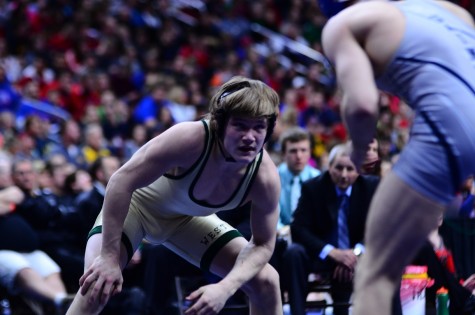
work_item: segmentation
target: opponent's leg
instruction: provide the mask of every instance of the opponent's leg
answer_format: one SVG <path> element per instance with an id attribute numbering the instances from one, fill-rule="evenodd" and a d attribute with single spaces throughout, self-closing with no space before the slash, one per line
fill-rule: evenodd
<path id="1" fill-rule="evenodd" d="M 80 291 L 82 289 L 80 288 L 75 297 L 71 305 L 66 314 L 69 315 L 74 315 L 99 314 L 108 302 L 102 303 L 97 299 L 94 303 L 89 303 L 89 297 L 92 291 L 90 290 L 83 296 Z M 85 270 L 93 263 L 94 259 L 100 255 L 101 248 L 102 244 L 102 234 L 93 234 L 89 239 L 87 243 L 85 257 Z M 126 264 L 128 259 L 127 252 L 125 246 L 121 242 L 121 264 L 122 270 Z"/>
<path id="2" fill-rule="evenodd" d="M 354 315 L 389 315 L 391 311 L 391 303 L 405 266 L 409 264 L 414 255 L 426 239 L 430 231 L 437 227 L 438 219 L 443 211 L 445 206 L 428 199 L 414 190 L 402 181 L 398 176 L 391 172 L 384 177 L 373 199 L 368 216 L 365 238 L 366 251 L 357 266 L 355 279 L 354 302 Z"/>
<path id="3" fill-rule="evenodd" d="M 279 280 L 279 276 L 277 272 L 270 264 L 266 264 L 264 268 L 253 278 L 244 285 L 241 289 L 249 296 L 250 310 L 250 315 L 279 315 L 283 313 Z M 229 273 L 235 263 L 237 257 L 242 248 L 246 246 L 248 242 L 244 238 L 240 237 L 232 240 L 223 247 L 214 258 L 211 265 L 211 271 L 222 277 Z"/>

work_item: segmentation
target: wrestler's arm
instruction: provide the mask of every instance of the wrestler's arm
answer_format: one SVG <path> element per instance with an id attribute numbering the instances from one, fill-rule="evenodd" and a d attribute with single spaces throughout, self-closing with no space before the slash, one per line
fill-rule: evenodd
<path id="1" fill-rule="evenodd" d="M 323 47 L 325 54 L 330 60 L 334 66 L 339 86 L 343 90 L 343 95 L 341 109 L 342 118 L 347 128 L 352 141 L 354 161 L 358 169 L 365 156 L 367 149 L 375 134 L 378 115 L 378 100 L 379 96 L 377 88 L 374 81 L 374 75 L 371 63 L 366 53 L 355 37 L 348 21 L 351 19 L 351 12 L 344 12 L 329 20 L 323 31 L 322 38 Z"/>
<path id="2" fill-rule="evenodd" d="M 97 282 L 93 287 L 92 299 L 102 293 L 102 298 L 106 300 L 112 289 L 117 286 L 115 290 L 121 292 L 121 270 L 126 262 L 121 261 L 120 253 L 122 228 L 126 217 L 133 192 L 138 188 L 146 186 L 171 169 L 188 167 L 194 162 L 194 158 L 199 155 L 198 151 L 203 148 L 204 130 L 202 122 L 191 122 L 180 124 L 172 127 L 150 141 L 140 148 L 134 156 L 117 171 L 113 175 L 107 185 L 103 207 L 103 223 L 101 252 L 84 274 L 80 281 L 82 288 L 81 293 L 85 295 L 92 283 Z"/>
<path id="3" fill-rule="evenodd" d="M 151 140 L 138 150 L 129 161 L 124 164 L 118 171 L 114 173 L 107 185 L 103 209 L 104 222 L 103 231 L 103 238 L 102 255 L 111 255 L 118 259 L 120 247 L 120 241 L 123 224 L 128 211 L 132 193 L 137 189 L 145 186 L 151 183 L 168 171 L 175 168 L 191 166 L 190 157 L 195 156 L 191 151 L 199 147 L 198 143 L 203 142 L 203 137 L 204 129 L 201 122 L 193 122 L 175 125 Z"/>
<path id="4" fill-rule="evenodd" d="M 257 176 L 249 196 L 252 201 L 251 220 L 251 226 L 252 236 L 247 246 L 243 248 L 238 256 L 233 268 L 221 282 L 230 292 L 234 292 L 251 279 L 266 265 L 270 259 L 275 246 L 276 230 L 276 226 L 279 214 L 278 209 L 278 203 L 280 188 L 280 180 L 274 163 L 265 151 L 264 156 Z"/>

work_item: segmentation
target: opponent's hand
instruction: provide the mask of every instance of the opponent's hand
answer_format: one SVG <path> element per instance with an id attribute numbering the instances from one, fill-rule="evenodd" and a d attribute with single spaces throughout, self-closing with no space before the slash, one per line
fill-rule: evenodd
<path id="1" fill-rule="evenodd" d="M 101 256 L 98 256 L 80 279 L 79 283 L 81 287 L 81 294 L 86 295 L 91 289 L 88 302 L 92 304 L 97 303 L 105 304 L 112 295 L 119 293 L 122 289 L 123 280 L 122 273 L 120 266 L 116 259 Z"/>
<path id="2" fill-rule="evenodd" d="M 186 315 L 214 315 L 218 313 L 224 306 L 227 300 L 230 296 L 230 293 L 226 290 L 218 283 L 212 284 L 201 287 L 190 294 L 185 299 L 193 303 L 185 312 Z"/>

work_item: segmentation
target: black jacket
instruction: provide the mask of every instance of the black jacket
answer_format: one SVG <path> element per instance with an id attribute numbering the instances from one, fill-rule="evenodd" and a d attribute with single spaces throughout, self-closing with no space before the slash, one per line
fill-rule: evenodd
<path id="1" fill-rule="evenodd" d="M 336 247 L 335 230 L 338 229 L 338 199 L 335 186 L 331 179 L 329 172 L 327 171 L 322 174 L 303 183 L 302 186 L 301 194 L 291 227 L 292 240 L 303 245 L 306 249 L 310 257 L 318 257 L 325 245 L 331 244 Z M 352 186 L 352 190 L 349 202 L 349 212 L 348 219 L 350 243 L 352 248 L 358 243 L 363 243 L 366 217 L 372 197 L 379 182 L 379 177 L 373 176 L 360 175 Z"/>

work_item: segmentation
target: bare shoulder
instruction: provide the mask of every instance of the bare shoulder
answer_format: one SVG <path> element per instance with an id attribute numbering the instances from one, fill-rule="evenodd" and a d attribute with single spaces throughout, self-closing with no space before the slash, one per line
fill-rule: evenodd
<path id="1" fill-rule="evenodd" d="M 445 9 L 457 16 L 464 21 L 469 25 L 475 28 L 475 23 L 473 18 L 470 13 L 461 7 L 455 4 L 448 1 L 442 0 L 437 0 L 436 2 Z"/>
<path id="2" fill-rule="evenodd" d="M 191 122 L 183 122 L 175 125 L 168 129 L 158 136 L 156 138 L 161 140 L 166 139 L 178 146 L 182 145 L 186 145 L 196 143 L 196 141 L 201 139 L 203 141 L 205 137 L 206 130 L 205 130 L 203 122 L 199 121 L 195 121 Z"/>
<path id="3" fill-rule="evenodd" d="M 193 163 L 203 150 L 206 136 L 206 131 L 201 121 L 185 122 L 173 126 L 151 140 L 140 149 L 138 155 L 150 161 L 166 165 L 170 168 L 181 167 L 186 167 Z"/>

